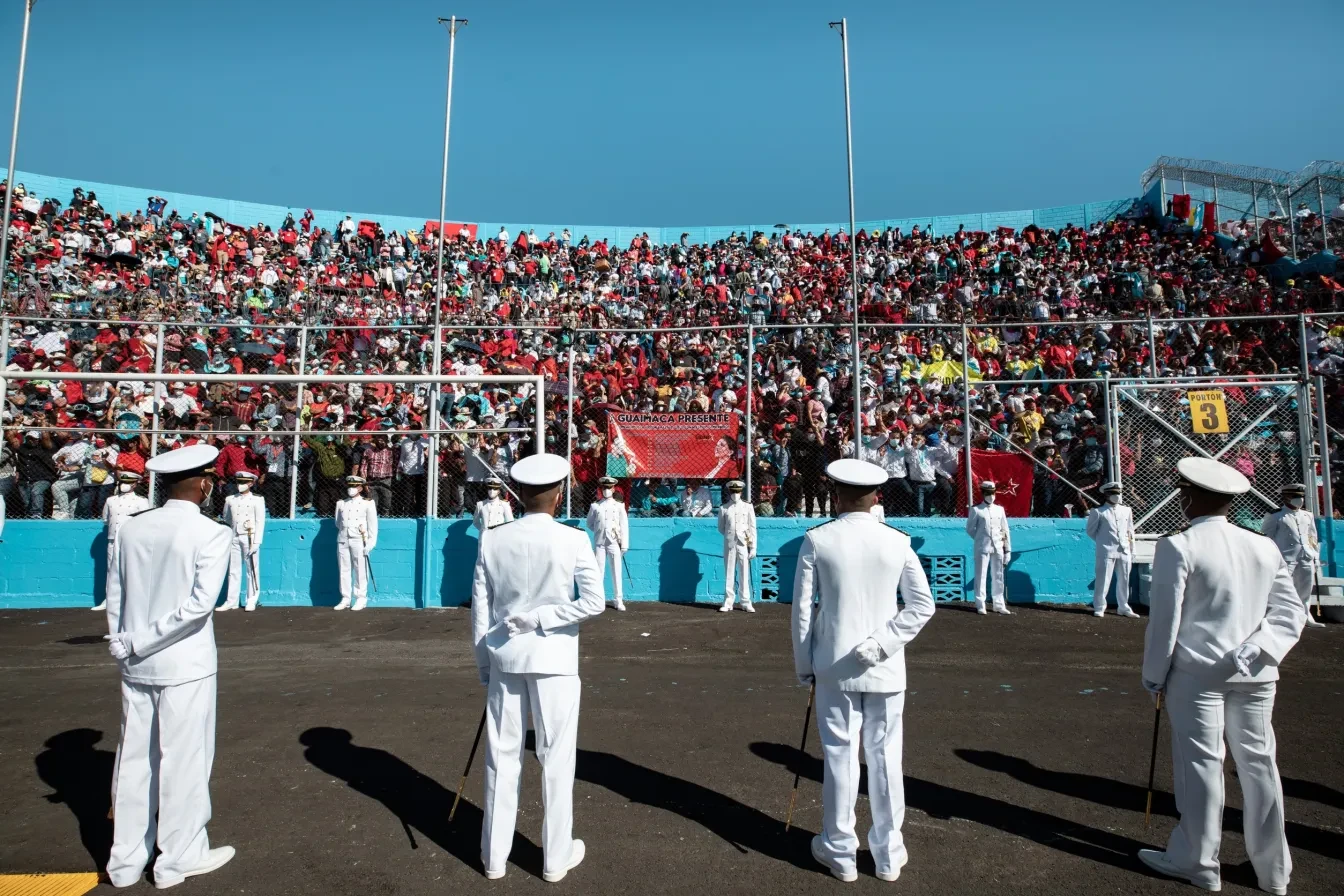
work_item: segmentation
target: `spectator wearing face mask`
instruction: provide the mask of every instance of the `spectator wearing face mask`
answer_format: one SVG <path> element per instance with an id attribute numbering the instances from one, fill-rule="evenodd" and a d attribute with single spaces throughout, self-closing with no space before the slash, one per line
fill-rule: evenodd
<path id="1" fill-rule="evenodd" d="M 602 477 L 599 481 L 599 499 L 590 507 L 585 523 L 593 537 L 597 561 L 599 578 L 605 576 L 605 569 L 610 559 L 613 578 L 613 606 L 618 611 L 624 612 L 622 568 L 623 555 L 629 548 L 629 530 L 626 506 L 615 493 L 616 480 L 611 477 Z"/>

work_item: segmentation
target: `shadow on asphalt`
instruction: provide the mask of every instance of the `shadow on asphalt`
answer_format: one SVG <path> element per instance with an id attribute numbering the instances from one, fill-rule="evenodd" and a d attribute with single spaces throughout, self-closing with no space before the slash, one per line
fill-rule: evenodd
<path id="1" fill-rule="evenodd" d="M 38 777 L 54 791 L 46 796 L 47 802 L 66 805 L 76 817 L 83 845 L 92 859 L 95 869 L 101 872 L 106 866 L 112 842 L 113 823 L 108 817 L 111 806 L 111 784 L 115 752 L 96 748 L 103 737 L 102 731 L 80 727 L 51 736 L 45 743 L 45 749 L 34 758 Z"/>
<path id="2" fill-rule="evenodd" d="M 1136 811 L 1146 804 L 1146 787 L 1089 774 L 1056 771 L 1039 767 L 1027 760 L 996 752 L 958 749 L 954 753 L 961 759 L 986 769 L 1003 773 L 1025 784 L 1073 798 L 1112 808 Z M 1327 858 L 1338 859 L 1344 855 L 1344 835 L 1291 821 L 1286 821 L 1285 830 L 1290 847 L 1304 849 Z M 1175 818 L 1177 814 L 1173 795 L 1155 790 L 1153 814 Z M 1243 828 L 1243 815 L 1240 809 L 1225 808 L 1223 818 L 1224 830 L 1240 832 Z M 1318 785 L 1294 780 L 1295 789 L 1299 794 Z M 1339 793 L 1328 788 L 1317 788 L 1329 792 L 1317 796 L 1339 798 Z M 1285 780 L 1285 795 L 1291 789 Z"/>
<path id="3" fill-rule="evenodd" d="M 1120 835 L 990 797 L 908 776 L 904 777 L 906 805 L 935 818 L 964 820 L 1002 831 L 1075 856 L 1150 877 L 1159 877 L 1137 861 L 1137 851 L 1152 845 Z M 790 772 L 819 783 L 822 778 L 822 761 L 791 746 L 777 743 L 755 742 L 750 747 L 756 756 L 784 767 Z"/>
<path id="4" fill-rule="evenodd" d="M 452 824 L 447 821 L 455 794 L 388 751 L 355 744 L 351 733 L 345 729 L 314 727 L 303 732 L 299 739 L 305 748 L 304 756 L 315 767 L 346 782 L 352 789 L 383 804 L 410 831 L 415 830 L 470 867 L 483 870 L 480 857 L 482 814 L 480 808 L 463 796 Z M 516 832 L 510 858 L 512 862 L 526 872 L 540 878 L 542 870 L 542 848 Z M 415 848 L 415 838 L 410 836 L 411 848 Z"/>

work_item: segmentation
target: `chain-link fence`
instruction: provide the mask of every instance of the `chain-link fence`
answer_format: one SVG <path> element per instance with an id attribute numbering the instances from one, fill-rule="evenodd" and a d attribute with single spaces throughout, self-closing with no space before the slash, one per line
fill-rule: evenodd
<path id="1" fill-rule="evenodd" d="M 24 515 L 24 494 L 41 490 L 43 515 L 57 510 L 45 472 L 17 462 L 30 430 L 50 456 L 77 430 L 104 441 L 101 450 L 144 459 L 194 438 L 218 443 L 263 477 L 257 486 L 274 516 L 329 515 L 349 473 L 364 475 L 380 512 L 387 516 L 458 516 L 472 513 L 488 478 L 539 447 L 570 457 L 574 472 L 566 496 L 567 513 L 581 518 L 597 495 L 600 476 L 614 476 L 633 516 L 713 516 L 729 479 L 743 479 L 759 515 L 825 517 L 834 510 L 824 470 L 831 460 L 855 455 L 885 467 L 891 479 L 881 498 L 889 517 L 963 514 L 969 478 L 974 499 L 976 464 L 966 465 L 965 451 L 1016 454 L 1031 472 L 1029 514 L 1039 516 L 1082 515 L 1100 482 L 1119 474 L 1139 440 L 1124 416 L 1110 428 L 1105 383 L 1212 378 L 1297 374 L 1303 362 L 1322 375 L 1326 422 L 1344 432 L 1344 395 L 1332 360 L 1344 342 L 1344 326 L 1328 315 L 1235 318 L 864 324 L 855 349 L 852 326 L 832 322 L 647 330 L 457 326 L 443 328 L 436 348 L 433 327 L 344 325 L 304 327 L 239 324 L 12 319 L 1 320 L 10 349 L 3 425 L 9 460 L 0 463 L 0 489 L 9 495 L 11 515 Z M 105 479 L 56 490 L 75 494 L 68 516 L 95 514 Z M 859 441 L 854 440 L 854 360 L 858 356 L 862 413 Z M 536 382 L 544 384 L 544 419 L 535 420 Z M 426 381 L 437 355 L 442 372 L 459 380 Z M 105 476 L 91 458 L 85 476 Z M 1159 432 L 1141 440 L 1150 453 Z"/>
<path id="2" fill-rule="evenodd" d="M 1118 470 L 1128 504 L 1134 508 L 1136 529 L 1140 534 L 1164 534 L 1186 524 L 1175 487 L 1176 461 L 1187 456 L 1209 457 L 1237 468 L 1252 482 L 1252 491 L 1236 499 L 1231 516 L 1237 524 L 1259 531 L 1263 515 L 1279 507 L 1279 488 L 1288 483 L 1307 480 L 1306 462 L 1311 450 L 1311 436 L 1303 437 L 1304 388 L 1290 379 L 1253 381 L 1221 380 L 1217 382 L 1177 384 L 1118 384 L 1114 390 Z"/>

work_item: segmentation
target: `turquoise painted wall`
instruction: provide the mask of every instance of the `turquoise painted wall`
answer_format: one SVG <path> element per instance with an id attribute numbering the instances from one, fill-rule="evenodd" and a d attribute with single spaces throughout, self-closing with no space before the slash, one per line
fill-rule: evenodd
<path id="1" fill-rule="evenodd" d="M 289 212 L 298 220 L 304 210 L 304 206 L 286 206 L 202 196 L 146 187 L 127 186 L 19 171 L 14 180 L 35 194 L 68 202 L 75 186 L 95 192 L 101 205 L 110 212 L 131 214 L 144 209 L 148 195 L 161 195 L 184 218 L 195 212 L 213 212 L 230 222 L 247 226 L 260 222 L 277 228 Z M 989 230 L 1002 226 L 1020 229 L 1033 223 L 1042 228 L 1059 228 L 1069 223 L 1085 226 L 1115 217 L 1130 208 L 1135 200 L 1126 198 L 1041 209 L 911 217 L 856 222 L 860 229 L 900 227 L 907 234 L 914 225 L 938 234 L 952 234 L 964 225 L 969 230 Z M 513 237 L 531 227 L 544 239 L 550 231 L 559 236 L 567 225 L 576 243 L 586 234 L 591 240 L 604 239 L 623 247 L 645 232 L 657 245 L 675 244 L 685 232 L 692 243 L 708 243 L 728 238 L 733 232 L 774 232 L 774 222 L 711 226 L 608 225 L 548 224 L 533 222 L 478 222 L 478 234 L 493 238 L 503 225 Z M 386 230 L 420 230 L 428 219 L 437 219 L 437 215 L 403 216 L 350 210 L 314 210 L 315 225 L 331 230 L 348 214 L 356 220 L 368 219 L 381 223 Z M 848 230 L 848 222 L 789 223 L 792 228 L 814 232 Z"/>
<path id="2" fill-rule="evenodd" d="M 9 520 L 0 543 L 0 608 L 91 606 L 103 592 L 105 543 L 100 523 Z M 379 545 L 372 558 L 379 591 L 371 594 L 373 605 L 405 607 L 466 605 L 478 540 L 469 520 L 387 520 L 381 522 Z M 718 534 L 713 520 L 643 519 L 631 521 L 632 550 L 626 556 L 626 599 L 680 602 L 721 600 L 724 577 Z M 1015 556 L 1005 580 L 1009 602 L 1090 602 L 1093 563 L 1092 544 L 1084 535 L 1083 520 L 1019 520 L 1013 522 Z M 274 606 L 331 606 L 338 600 L 334 527 L 329 520 L 268 521 L 262 557 L 262 603 Z M 759 522 L 759 555 L 777 556 L 782 600 L 790 601 L 797 554 L 806 530 L 818 524 L 816 520 L 766 519 Z M 960 519 L 907 519 L 894 522 L 912 535 L 914 547 L 920 555 L 962 555 L 970 577 L 969 542 Z M 425 526 L 431 547 L 426 588 Z"/>

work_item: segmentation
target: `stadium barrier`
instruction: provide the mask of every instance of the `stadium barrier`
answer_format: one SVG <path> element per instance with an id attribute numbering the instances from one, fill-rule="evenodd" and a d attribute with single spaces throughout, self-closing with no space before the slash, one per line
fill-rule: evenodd
<path id="1" fill-rule="evenodd" d="M 149 457 L 185 438 L 244 439 L 259 455 L 266 445 L 271 468 L 260 489 L 275 517 L 330 516 L 340 475 L 379 469 L 373 493 L 381 512 L 394 517 L 452 517 L 471 514 L 489 475 L 503 475 L 516 457 L 538 445 L 568 457 L 575 471 L 566 492 L 565 515 L 584 516 L 603 475 L 615 476 L 633 517 L 713 516 L 727 479 L 742 478 L 761 516 L 826 516 L 829 494 L 822 475 L 828 460 L 853 454 L 883 464 L 890 440 L 885 432 L 865 432 L 855 450 L 847 420 L 798 396 L 790 406 L 774 387 L 815 337 L 850 332 L 835 324 L 750 324 L 697 330 L 556 331 L 549 327 L 446 326 L 435 335 L 432 327 L 243 326 L 208 323 L 114 321 L 123 334 L 136 334 L 153 347 L 153 373 L 6 373 L 5 396 L 42 377 L 71 383 L 159 383 L 138 405 L 113 394 L 109 409 L 122 400 L 127 412 L 107 410 L 87 434 L 139 444 Z M 981 379 L 973 364 L 962 364 L 963 346 L 995 338 L 1009 344 L 1028 328 L 1076 338 L 1101 333 L 1153 349 L 1162 339 L 1195 338 L 1237 325 L 1279 330 L 1278 362 L 1287 369 L 1306 370 L 1310 328 L 1333 321 L 1333 314 L 1172 320 L 1030 321 L 987 324 L 862 324 L 860 339 L 879 346 L 861 372 L 879 392 L 906 374 L 943 382 L 954 394 L 947 423 L 971 434 L 960 459 L 948 456 L 933 489 L 895 490 L 883 498 L 890 516 L 957 515 L 979 484 L 971 449 L 1016 454 L 1037 474 L 1028 512 L 1036 516 L 1085 515 L 1104 479 L 1122 478 L 1136 451 L 1162 448 L 1163 426 L 1191 434 L 1188 393 L 1206 383 L 1236 389 L 1271 379 L 1283 395 L 1275 417 L 1228 421 L 1256 424 L 1237 447 L 1260 453 L 1256 467 L 1280 469 L 1279 479 L 1315 476 L 1308 459 L 1321 456 L 1318 399 L 1277 381 L 1305 387 L 1299 374 L 1164 376 L 1154 360 L 1143 376 L 1048 379 L 1036 368 L 1015 379 Z M 1009 432 L 996 420 L 996 403 L 1021 401 L 1017 391 L 1088 400 L 1078 426 L 1095 425 L 1106 470 L 1087 457 L 1057 456 L 1028 430 Z M 568 344 L 544 377 L 518 365 L 510 376 L 432 377 L 433 358 L 472 360 L 484 342 L 505 332 L 560 334 Z M 645 374 L 604 372 L 623 349 L 655 361 L 663 382 L 681 375 L 682 383 L 654 408 L 642 410 L 613 392 Z M 272 374 L 250 360 L 243 375 L 203 374 L 211 362 L 200 333 L 214 333 L 214 351 L 285 353 L 295 374 Z M 357 415 L 374 387 L 425 412 L 412 432 L 399 417 L 370 415 L 369 427 L 314 409 L 349 405 Z M 94 321 L 4 317 L 0 333 L 5 345 L 16 328 L 69 338 L 93 332 Z M 30 402 L 7 408 L 3 430 L 44 433 L 62 428 Z M 944 360 L 910 371 L 888 366 L 882 383 L 883 357 L 932 345 L 947 348 Z M 171 409 L 194 406 L 163 389 L 174 381 L 189 381 L 210 398 L 209 416 L 185 419 Z M 1169 397 L 1163 425 L 1150 414 L 1135 416 L 1137 388 Z M 708 363 L 691 357 L 698 350 L 710 358 L 724 393 L 692 395 Z M 106 484 L 89 482 L 76 503 L 75 517 L 97 511 Z M 1296 432 L 1290 454 L 1264 449 L 1263 431 Z M 377 357 L 402 373 L 352 374 L 347 371 Z M 834 401 L 843 406 L 851 386 L 829 383 Z M 753 392 L 757 375 L 770 384 L 761 408 Z M 258 411 L 244 397 L 277 411 L 249 428 Z M 423 464 L 401 465 L 402 451 L 423 453 Z M 507 427 L 499 408 L 514 408 L 515 426 Z M 1205 434 L 1195 444 L 1212 444 L 1221 436 Z M 1242 414 L 1238 391 L 1228 407 Z M 479 383 L 488 386 L 484 394 L 464 391 Z M 357 342 L 333 338 L 357 330 Z"/>

